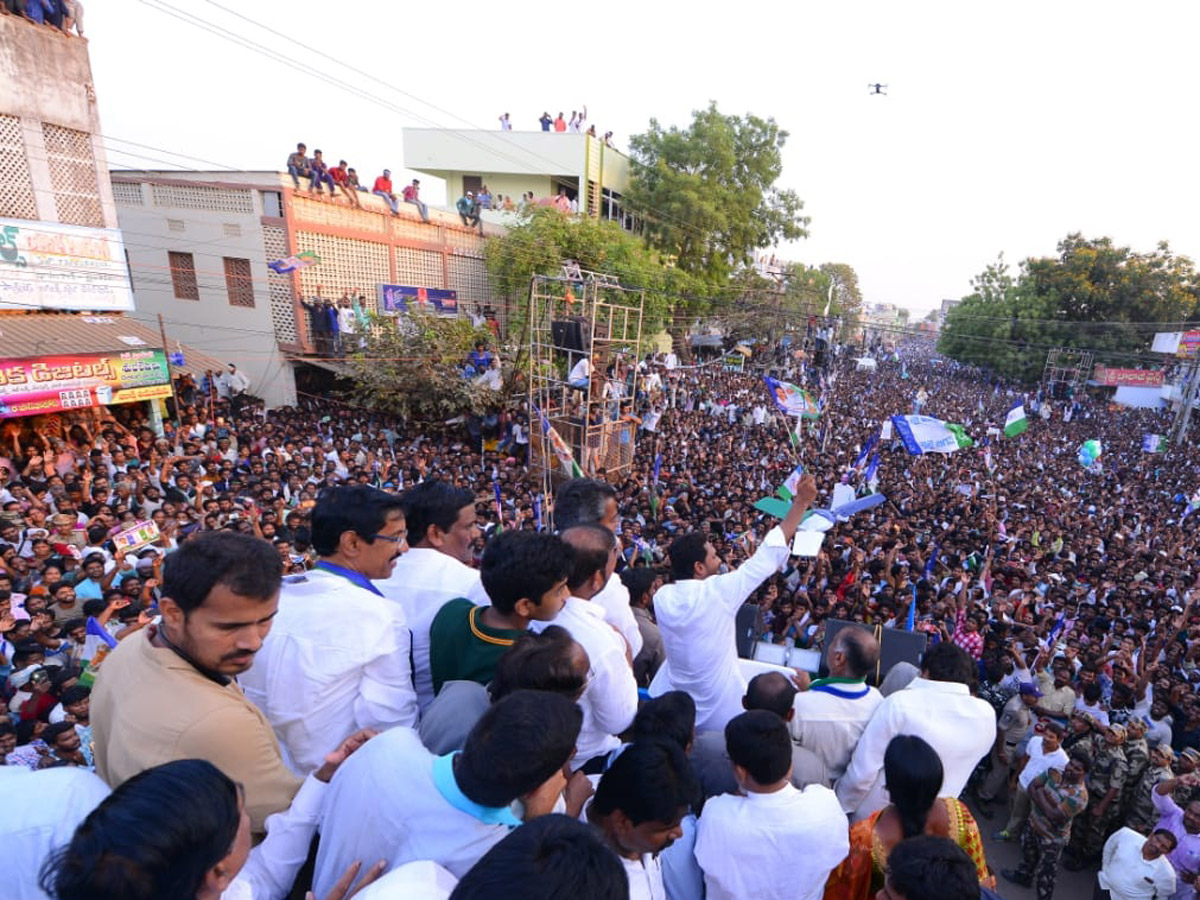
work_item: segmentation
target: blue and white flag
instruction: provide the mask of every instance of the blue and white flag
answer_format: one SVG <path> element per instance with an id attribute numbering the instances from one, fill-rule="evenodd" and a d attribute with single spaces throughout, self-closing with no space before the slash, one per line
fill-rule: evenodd
<path id="1" fill-rule="evenodd" d="M 866 472 L 865 480 L 871 492 L 874 493 L 878 484 L 878 471 L 880 463 L 880 456 L 877 450 L 873 456 Z"/>
<path id="2" fill-rule="evenodd" d="M 1144 433 L 1142 443 L 1142 451 L 1152 453 L 1165 453 L 1168 448 L 1168 444 L 1167 439 L 1164 435 Z"/>
<path id="3" fill-rule="evenodd" d="M 854 463 L 853 468 L 858 471 L 867 460 L 871 452 L 874 448 L 879 438 L 878 433 L 869 439 L 860 452 Z"/>
<path id="4" fill-rule="evenodd" d="M 973 441 L 966 433 L 964 428 L 960 425 L 945 422 L 932 417 L 920 415 L 896 415 L 891 417 L 897 436 L 902 440 L 907 451 L 912 455 L 920 455 L 930 453 L 950 453 L 973 446 Z"/>

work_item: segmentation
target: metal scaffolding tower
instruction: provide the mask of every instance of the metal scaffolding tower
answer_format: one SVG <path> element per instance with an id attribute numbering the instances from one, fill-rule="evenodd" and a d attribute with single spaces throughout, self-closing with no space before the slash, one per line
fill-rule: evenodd
<path id="1" fill-rule="evenodd" d="M 1063 399 L 1078 392 L 1092 375 L 1093 365 L 1093 352 L 1066 348 L 1056 348 L 1048 352 L 1041 382 L 1044 396 L 1055 399 Z"/>
<path id="2" fill-rule="evenodd" d="M 535 276 L 532 281 L 528 309 L 528 385 L 531 414 L 531 467 L 534 477 L 542 480 L 544 493 L 550 494 L 556 482 L 576 474 L 572 461 L 586 476 L 613 479 L 627 472 L 633 461 L 638 423 L 634 416 L 644 297 L 644 290 L 622 287 L 613 276 L 580 269 L 577 263 L 567 260 L 558 276 Z M 570 375 L 584 368 L 591 369 L 586 384 Z M 545 426 L 553 428 L 553 435 L 546 435 Z M 562 439 L 555 447 L 554 434 Z M 571 460 L 564 458 L 569 449 Z"/>

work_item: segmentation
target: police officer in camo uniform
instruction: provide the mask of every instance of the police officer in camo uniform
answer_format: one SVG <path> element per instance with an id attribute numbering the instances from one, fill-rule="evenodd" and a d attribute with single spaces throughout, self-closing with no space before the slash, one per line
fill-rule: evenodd
<path id="1" fill-rule="evenodd" d="M 1097 722 L 1093 722 L 1094 733 L 1092 737 L 1092 764 L 1087 775 L 1088 808 L 1073 828 L 1063 864 L 1068 871 L 1076 871 L 1099 860 L 1102 849 L 1110 831 L 1115 829 L 1120 813 L 1120 799 L 1128 774 L 1128 763 L 1123 748 L 1127 734 L 1124 726 L 1115 724 L 1105 728 Z"/>
<path id="2" fill-rule="evenodd" d="M 1177 777 L 1193 773 L 1200 764 L 1200 752 L 1193 748 L 1189 747 L 1179 753 L 1174 767 Z M 1181 782 L 1173 791 L 1172 798 L 1180 808 L 1185 808 L 1191 801 L 1196 793 L 1195 789 L 1185 782 Z"/>
<path id="3" fill-rule="evenodd" d="M 1149 764 L 1136 783 L 1125 823 L 1131 828 L 1148 836 L 1155 826 L 1159 816 L 1154 806 L 1151 792 L 1158 783 L 1177 777 L 1171 766 L 1176 757 L 1170 745 L 1164 742 L 1150 751 Z"/>
<path id="4" fill-rule="evenodd" d="M 1123 749 L 1128 763 L 1128 772 L 1120 800 L 1120 822 L 1125 823 L 1136 791 L 1149 764 L 1149 748 L 1146 737 L 1147 726 L 1143 719 L 1134 717 L 1126 724 L 1127 739 Z"/>

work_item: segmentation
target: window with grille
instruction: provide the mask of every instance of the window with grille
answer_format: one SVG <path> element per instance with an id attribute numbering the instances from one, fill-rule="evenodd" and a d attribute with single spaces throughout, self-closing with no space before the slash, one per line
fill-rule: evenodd
<path id="1" fill-rule="evenodd" d="M 38 215 L 20 121 L 16 115 L 0 115 L 0 216 L 23 219 L 37 219 Z"/>
<path id="2" fill-rule="evenodd" d="M 60 223 L 103 228 L 105 224 L 99 193 L 92 138 L 88 133 L 43 122 L 42 128 L 58 219 Z"/>
<path id="3" fill-rule="evenodd" d="M 192 300 L 199 300 L 198 286 L 193 255 L 189 253 L 175 252 L 168 252 L 171 277 L 174 290 L 174 296 L 179 299 Z"/>
<path id="4" fill-rule="evenodd" d="M 251 262 L 247 259 L 224 257 L 224 267 L 227 290 L 230 305 L 234 306 L 254 308 L 255 304 L 253 283 L 251 273 Z"/>

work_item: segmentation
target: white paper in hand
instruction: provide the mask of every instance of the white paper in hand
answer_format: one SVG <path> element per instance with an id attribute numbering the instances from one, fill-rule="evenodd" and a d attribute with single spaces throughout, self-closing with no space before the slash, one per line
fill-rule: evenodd
<path id="1" fill-rule="evenodd" d="M 798 530 L 794 539 L 791 551 L 793 555 L 804 557 L 816 557 L 822 548 L 823 541 L 825 536 L 823 532 L 814 531 Z"/>

